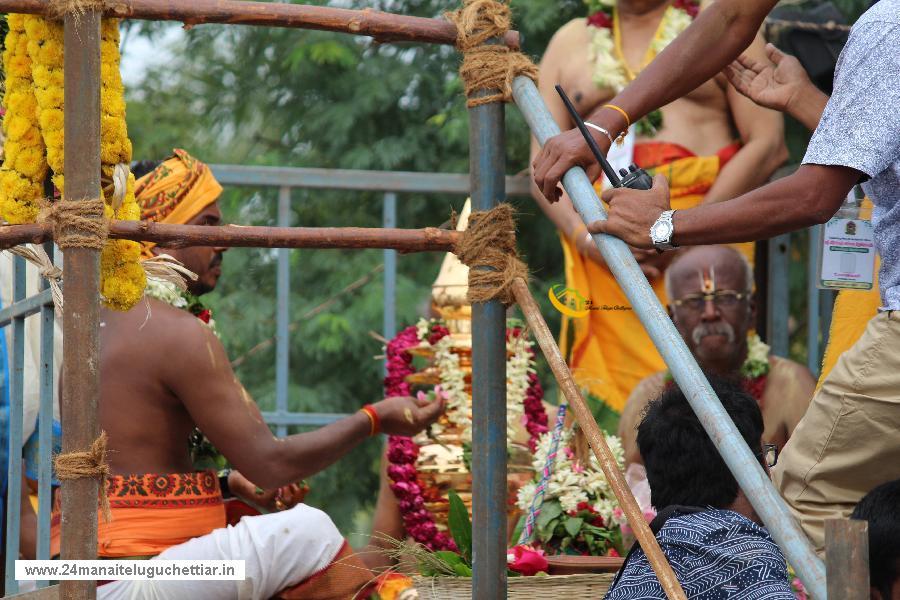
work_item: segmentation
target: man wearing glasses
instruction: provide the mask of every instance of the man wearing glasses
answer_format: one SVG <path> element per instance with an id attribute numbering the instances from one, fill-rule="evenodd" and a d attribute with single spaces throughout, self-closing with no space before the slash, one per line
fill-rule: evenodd
<path id="1" fill-rule="evenodd" d="M 754 334 L 747 336 L 755 321 L 755 305 L 752 294 L 753 276 L 748 264 L 739 252 L 728 246 L 700 246 L 685 251 L 676 258 L 666 273 L 666 291 L 669 301 L 669 311 L 673 322 L 702 369 L 706 372 L 739 383 L 757 401 L 762 413 L 764 426 L 763 443 L 782 448 L 806 411 L 814 391 L 815 381 L 805 367 L 791 360 L 769 355 L 767 346 Z M 628 398 L 619 427 L 631 479 L 640 479 L 640 469 L 631 469 L 632 463 L 642 464 L 636 441 L 636 428 L 647 404 L 671 384 L 672 378 L 668 371 L 661 371 L 646 378 L 637 385 Z"/>

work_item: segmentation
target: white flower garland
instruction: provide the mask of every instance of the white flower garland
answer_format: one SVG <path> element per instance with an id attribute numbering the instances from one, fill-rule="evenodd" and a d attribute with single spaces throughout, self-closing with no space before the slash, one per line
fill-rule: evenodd
<path id="1" fill-rule="evenodd" d="M 439 370 L 441 383 L 440 388 L 446 399 L 448 420 L 462 429 L 463 442 L 470 442 L 472 437 L 471 429 L 472 423 L 469 402 L 469 396 L 466 391 L 465 374 L 460 367 L 460 356 L 452 351 L 453 339 L 448 335 L 442 338 L 432 345 L 427 342 L 433 326 L 441 322 L 434 319 L 420 319 L 416 326 L 420 346 L 431 346 L 434 352 L 434 364 Z M 524 418 L 524 403 L 529 385 L 528 375 L 535 371 L 530 350 L 534 343 L 521 336 L 510 336 L 507 345 L 508 356 L 506 365 L 507 381 L 507 439 L 513 439 Z M 432 426 L 432 434 L 441 434 L 441 426 L 437 424 Z"/>
<path id="2" fill-rule="evenodd" d="M 544 502 L 555 499 L 559 501 L 563 510 L 567 512 L 575 510 L 580 502 L 587 502 L 601 515 L 606 522 L 621 525 L 624 521 L 620 511 L 616 510 L 619 506 L 611 487 L 595 456 L 591 453 L 587 465 L 576 467 L 569 444 L 572 437 L 572 431 L 568 429 L 562 432 L 560 439 L 560 446 L 544 496 Z M 536 473 L 541 473 L 547 458 L 551 442 L 552 432 L 547 432 L 541 436 L 533 461 L 533 466 Z M 537 484 L 533 481 L 520 488 L 517 495 L 517 506 L 524 511 L 530 510 Z M 624 451 L 619 438 L 615 436 L 606 436 L 606 440 L 620 470 L 624 469 Z"/>
<path id="3" fill-rule="evenodd" d="M 188 299 L 188 292 L 183 291 L 175 284 L 171 282 L 148 277 L 144 293 L 145 297 L 150 297 L 170 305 L 175 308 L 187 311 L 189 310 L 191 303 Z M 208 322 L 198 319 L 204 326 L 208 328 L 218 337 L 214 319 L 209 318 Z"/>
<path id="4" fill-rule="evenodd" d="M 589 47 L 591 61 L 594 65 L 592 77 L 593 82 L 601 89 L 610 89 L 617 95 L 629 82 L 629 77 L 625 66 L 616 55 L 614 32 L 612 28 L 602 27 L 588 27 L 593 30 Z M 665 12 L 658 31 L 650 45 L 650 49 L 654 57 L 665 48 L 682 32 L 692 23 L 692 18 L 688 13 L 670 5 Z"/>

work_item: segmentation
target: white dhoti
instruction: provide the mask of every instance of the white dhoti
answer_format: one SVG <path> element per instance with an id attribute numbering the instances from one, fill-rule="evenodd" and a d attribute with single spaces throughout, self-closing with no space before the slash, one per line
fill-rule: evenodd
<path id="1" fill-rule="evenodd" d="M 289 510 L 260 516 L 244 517 L 236 526 L 229 526 L 169 548 L 150 560 L 244 560 L 246 580 L 240 581 L 183 580 L 153 581 L 117 581 L 97 587 L 97 598 L 105 600 L 180 600 L 189 599 L 206 600 L 261 600 L 270 598 L 280 591 L 300 583 L 326 569 L 340 552 L 345 540 L 329 517 L 320 510 L 301 504 Z"/>

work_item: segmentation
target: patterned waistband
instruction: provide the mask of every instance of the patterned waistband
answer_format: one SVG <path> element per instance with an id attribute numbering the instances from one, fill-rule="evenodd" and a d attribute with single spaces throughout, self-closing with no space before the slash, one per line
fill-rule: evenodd
<path id="1" fill-rule="evenodd" d="M 168 474 L 135 474 L 110 476 L 108 480 L 107 493 L 111 508 L 179 508 L 222 505 L 223 499 L 216 472 L 208 471 Z"/>

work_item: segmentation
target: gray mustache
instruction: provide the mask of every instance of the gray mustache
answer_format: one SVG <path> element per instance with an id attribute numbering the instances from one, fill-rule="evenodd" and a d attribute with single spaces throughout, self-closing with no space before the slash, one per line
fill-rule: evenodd
<path id="1" fill-rule="evenodd" d="M 728 343 L 734 342 L 735 334 L 733 327 L 725 321 L 716 323 L 702 323 L 695 327 L 692 333 L 692 339 L 695 345 L 699 344 L 703 337 L 710 335 L 723 335 L 727 337 Z"/>

